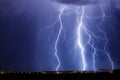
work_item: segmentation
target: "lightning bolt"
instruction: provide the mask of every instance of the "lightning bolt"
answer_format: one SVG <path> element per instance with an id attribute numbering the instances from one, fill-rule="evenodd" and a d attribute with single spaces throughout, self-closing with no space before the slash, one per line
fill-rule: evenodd
<path id="1" fill-rule="evenodd" d="M 104 10 L 103 5 L 100 5 L 100 7 L 102 15 L 99 17 L 94 17 L 88 16 L 84 13 L 86 13 L 86 6 L 78 7 L 77 8 L 75 11 L 75 12 L 77 16 L 76 18 L 77 22 L 76 20 L 77 26 L 76 25 L 77 29 L 75 36 L 76 35 L 77 35 L 75 47 L 68 52 L 69 54 L 72 50 L 77 49 L 79 49 L 79 52 L 75 52 L 78 53 L 81 57 L 82 61 L 81 63 L 83 64 L 79 66 L 81 67 L 79 68 L 81 68 L 82 65 L 82 68 L 83 72 L 84 71 L 90 68 L 89 67 L 89 66 L 93 66 L 92 67 L 95 72 L 97 70 L 96 65 L 97 61 L 96 63 L 96 59 L 97 51 L 101 51 L 101 52 L 105 53 L 110 63 L 111 69 L 114 69 L 114 65 L 111 57 L 109 52 L 107 50 L 107 46 L 109 42 L 107 38 L 107 35 L 103 29 L 101 29 L 102 24 L 105 20 L 106 15 L 105 14 Z M 56 23 L 57 25 L 58 20 L 60 24 L 60 27 L 55 41 L 54 50 L 54 54 L 57 60 L 57 62 L 58 62 L 55 70 L 57 71 L 63 66 L 61 66 L 61 62 L 60 58 L 58 54 L 59 53 L 58 50 L 58 45 L 60 38 L 62 34 L 63 29 L 64 31 L 63 25 L 62 16 L 65 10 L 66 10 L 65 7 L 62 7 L 60 10 L 58 17 L 55 22 L 55 23 L 51 25 L 49 26 L 50 28 L 55 26 Z M 101 19 L 101 20 L 97 26 L 96 26 L 99 33 L 103 35 L 105 36 L 102 39 L 101 36 L 96 35 L 96 34 L 87 28 L 89 26 L 85 26 L 85 22 L 84 18 L 95 19 Z M 86 48 L 88 46 L 90 46 L 90 49 L 92 49 L 92 54 L 91 52 L 92 58 L 92 65 L 90 65 L 86 64 L 90 61 L 87 61 L 86 56 L 87 56 L 86 53 L 87 53 Z M 103 46 L 104 50 L 98 50 L 100 49 L 95 46 L 96 41 L 95 40 L 99 41 L 103 41 L 104 42 Z M 88 39 L 84 44 L 83 41 L 84 43 L 84 38 L 82 36 L 83 32 L 88 38 Z M 52 32 L 50 35 L 51 37 L 53 33 L 53 29 Z M 49 39 L 47 40 L 50 40 L 50 36 Z"/>
<path id="2" fill-rule="evenodd" d="M 78 17 L 77 22 L 78 23 L 77 30 L 77 44 L 81 52 L 80 53 L 80 54 L 82 58 L 82 63 L 83 69 L 82 67 L 83 72 L 85 69 L 86 71 L 88 66 L 87 63 L 86 56 L 86 52 L 85 50 L 87 45 L 89 45 L 93 51 L 92 56 L 93 61 L 92 59 L 93 63 L 93 70 L 97 71 L 95 70 L 97 70 L 96 67 L 96 59 L 95 59 L 97 54 L 97 50 L 105 53 L 106 54 L 111 65 L 111 69 L 114 69 L 114 65 L 109 52 L 107 50 L 107 46 L 109 42 L 108 43 L 107 35 L 100 27 L 104 21 L 106 16 L 104 12 L 103 5 L 100 5 L 102 16 L 100 17 L 90 17 L 86 15 L 85 14 L 85 6 L 82 7 L 81 16 L 79 11 L 78 10 L 77 15 L 77 19 Z M 103 40 L 100 36 L 98 36 L 94 33 L 89 30 L 84 24 L 84 20 L 83 20 L 85 17 L 93 19 L 93 18 L 98 19 L 102 19 L 98 25 L 97 26 L 98 31 L 102 34 L 104 35 L 104 36 Z M 105 42 L 104 45 L 104 50 L 102 51 L 95 47 L 95 40 L 92 38 L 94 38 L 99 41 L 103 41 Z M 82 35 L 81 31 L 84 31 L 87 36 L 88 36 L 88 40 L 84 45 L 83 42 L 84 38 L 83 40 L 81 33 Z M 80 16 L 80 20 L 79 18 Z"/>
<path id="3" fill-rule="evenodd" d="M 82 56 L 82 60 L 83 68 L 82 70 L 86 70 L 86 66 L 85 53 L 84 54 L 85 50 L 82 43 L 81 34 L 80 36 L 81 32 L 80 34 L 81 30 L 82 27 L 83 29 L 83 21 L 84 11 L 84 7 L 82 7 L 82 13 L 79 21 L 79 18 L 78 21 L 76 22 L 78 22 L 77 35 L 77 42 L 78 46 L 80 49 L 81 50 L 80 55 Z M 79 14 L 78 13 L 78 15 L 79 15 Z"/>
<path id="4" fill-rule="evenodd" d="M 107 35 L 100 27 L 104 21 L 106 16 L 104 10 L 103 5 L 100 5 L 101 10 L 102 14 L 101 18 L 102 18 L 101 22 L 99 23 L 97 27 L 99 31 L 100 32 L 102 32 L 100 33 L 104 35 L 104 40 L 105 42 L 104 47 L 104 51 L 108 58 L 111 65 L 111 69 L 114 69 L 114 64 L 111 58 L 110 54 L 107 50 L 107 46 L 109 42 L 107 38 Z"/>
<path id="5" fill-rule="evenodd" d="M 56 66 L 56 70 L 57 72 L 60 67 L 61 63 L 61 62 L 58 55 L 58 51 L 57 47 L 60 37 L 61 33 L 63 29 L 63 26 L 61 17 L 64 11 L 64 9 L 63 7 L 60 11 L 59 17 L 58 17 L 60 22 L 60 26 L 59 30 L 56 41 L 55 42 L 55 48 L 54 46 L 55 50 L 55 53 L 54 53 L 57 59 L 58 63 L 57 68 Z"/>
<path id="6" fill-rule="evenodd" d="M 59 59 L 58 50 L 58 46 L 59 40 L 63 29 L 64 33 L 64 36 L 65 36 L 65 31 L 63 27 L 62 18 L 63 13 L 65 9 L 63 6 L 61 9 L 60 7 L 59 14 L 57 17 L 57 18 L 54 22 L 54 23 L 48 26 L 44 29 L 40 30 L 43 31 L 44 31 L 44 30 L 52 28 L 51 31 L 51 32 L 48 38 L 48 44 L 50 41 L 51 37 L 53 34 L 53 29 L 58 22 L 60 23 L 60 27 L 58 32 L 57 37 L 55 41 L 54 50 L 54 54 L 56 58 L 58 63 L 55 70 L 58 71 L 61 66 L 62 70 L 63 68 L 61 65 L 61 60 Z M 65 38 L 65 37 L 64 37 L 64 38 Z"/>

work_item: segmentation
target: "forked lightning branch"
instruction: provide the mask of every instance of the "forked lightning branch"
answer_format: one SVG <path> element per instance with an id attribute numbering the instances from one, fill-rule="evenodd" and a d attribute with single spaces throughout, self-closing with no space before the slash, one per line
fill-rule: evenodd
<path id="1" fill-rule="evenodd" d="M 109 42 L 107 38 L 107 34 L 105 32 L 100 26 L 102 26 L 102 25 L 104 22 L 106 16 L 104 12 L 104 5 L 99 5 L 99 6 L 101 10 L 100 10 L 102 15 L 98 17 L 94 17 L 85 15 L 86 12 L 87 14 L 86 6 L 84 6 L 76 7 L 76 10 L 73 11 L 76 11 L 76 25 L 78 25 L 74 27 L 76 28 L 77 26 L 77 30 L 75 35 L 77 36 L 76 39 L 76 43 L 78 44 L 75 44 L 79 50 L 78 54 L 79 54 L 80 57 L 78 58 L 82 59 L 82 62 L 78 62 L 80 63 L 78 65 L 82 63 L 82 65 L 80 65 L 80 69 L 84 71 L 89 69 L 89 66 L 92 66 L 93 70 L 97 70 L 96 65 L 97 62 L 96 61 L 97 50 L 99 50 L 94 44 L 96 43 L 94 39 L 94 38 L 100 41 L 104 41 L 104 48 L 103 46 L 104 50 L 101 52 L 105 52 L 103 53 L 107 56 L 106 57 L 109 61 L 109 67 L 110 65 L 111 69 L 114 69 L 114 65 L 111 57 L 109 52 L 107 50 L 107 46 Z M 59 11 L 59 14 L 55 22 L 52 22 L 55 24 L 52 24 L 53 29 L 54 27 L 58 27 L 54 25 L 58 22 L 60 23 L 58 33 L 57 31 L 57 35 L 54 46 L 54 52 L 53 54 L 55 55 L 57 63 L 56 65 L 56 69 L 54 70 L 59 71 L 61 69 L 62 65 L 60 58 L 58 54 L 61 54 L 57 51 L 59 51 L 58 44 L 63 32 L 64 25 L 63 22 L 64 20 L 61 19 L 66 15 L 64 15 L 67 10 L 66 7 L 62 6 L 64 7 L 60 8 L 61 9 L 57 11 Z M 97 26 L 96 26 L 98 30 L 98 33 L 102 34 L 103 35 L 105 36 L 102 38 L 99 37 L 101 36 L 98 36 L 93 32 L 88 29 L 88 28 L 89 27 L 84 25 L 84 21 L 83 19 L 87 17 L 89 17 L 91 19 L 96 18 L 101 19 L 101 20 Z M 90 62 L 88 60 L 87 62 L 86 56 L 85 52 L 86 54 L 85 48 L 86 50 L 86 45 L 89 45 L 93 51 L 91 54 L 92 54 L 92 65 L 91 65 L 86 64 Z M 88 40 L 84 45 L 83 43 L 84 39 L 81 34 L 84 34 L 82 33 L 83 31 L 85 36 L 86 35 L 88 36 Z M 69 13 L 69 10 L 68 11 Z"/>

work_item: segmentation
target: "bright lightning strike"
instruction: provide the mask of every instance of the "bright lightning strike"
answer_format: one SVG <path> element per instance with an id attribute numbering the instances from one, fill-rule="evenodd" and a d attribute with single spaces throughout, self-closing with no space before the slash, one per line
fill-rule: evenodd
<path id="1" fill-rule="evenodd" d="M 87 16 L 86 13 L 87 12 L 86 9 L 87 6 L 77 7 L 76 10 L 72 11 L 75 13 L 76 13 L 77 17 L 76 16 L 77 22 L 76 21 L 77 25 L 77 30 L 75 35 L 77 36 L 76 40 L 77 44 L 74 45 L 76 45 L 75 48 L 70 50 L 70 51 L 75 49 L 79 49 L 79 52 L 76 52 L 81 56 L 82 62 L 79 62 L 83 64 L 79 67 L 81 70 L 81 66 L 83 71 L 91 69 L 90 68 L 90 66 L 92 66 L 92 69 L 96 71 L 97 69 L 96 64 L 97 66 L 98 62 L 96 62 L 96 58 L 97 52 L 98 51 L 105 53 L 110 63 L 111 68 L 114 69 L 114 65 L 109 52 L 107 50 L 107 46 L 109 42 L 108 43 L 107 35 L 100 27 L 104 21 L 106 16 L 104 10 L 103 5 L 100 5 L 100 10 L 101 8 L 100 12 L 103 14 L 99 17 L 95 17 Z M 57 37 L 55 41 L 54 50 L 55 50 L 54 52 L 55 58 L 56 56 L 57 62 L 58 62 L 55 70 L 57 71 L 61 69 L 59 68 L 63 66 L 61 66 L 61 61 L 59 56 L 58 53 L 59 53 L 58 50 L 59 49 L 58 46 L 59 41 L 61 36 L 63 36 L 62 34 L 62 30 L 64 30 L 62 16 L 66 9 L 65 7 L 62 7 L 60 10 L 58 17 L 55 22 L 55 23 L 48 27 L 54 27 L 55 25 L 59 20 L 60 26 L 60 27 L 58 31 Z M 101 20 L 97 26 L 96 26 L 98 30 L 98 34 L 99 33 L 105 36 L 103 37 L 105 38 L 100 38 L 102 37 L 95 34 L 95 33 L 88 29 L 90 28 L 87 28 L 91 26 L 85 26 L 86 20 L 85 22 L 84 18 L 88 19 L 88 18 L 92 20 L 93 19 L 101 19 Z M 90 62 L 87 59 L 87 54 L 86 47 L 89 46 L 90 46 L 90 49 L 92 49 L 91 56 L 92 54 L 92 65 L 90 65 L 86 64 Z M 105 42 L 103 43 L 104 47 L 103 45 L 104 50 L 103 51 L 96 47 L 95 44 L 96 43 L 95 40 Z M 82 34 L 86 35 L 88 39 L 87 42 L 83 43 L 84 42 L 84 38 L 83 38 Z M 67 12 L 69 13 L 69 9 Z M 52 35 L 51 33 L 50 37 Z M 74 55 L 76 55 L 75 53 Z"/>
<path id="2" fill-rule="evenodd" d="M 80 36 L 81 32 L 80 34 L 81 29 L 83 26 L 83 21 L 84 11 L 84 7 L 82 7 L 82 13 L 80 19 L 81 20 L 78 20 L 79 25 L 78 23 L 77 34 L 77 38 L 78 36 L 77 42 L 79 47 L 81 51 L 80 53 L 82 57 L 82 59 L 83 69 L 81 70 L 86 70 L 86 66 L 85 53 L 84 54 L 85 50 L 84 48 L 81 40 L 83 40 L 81 38 L 81 34 Z"/>
<path id="3" fill-rule="evenodd" d="M 57 47 L 61 33 L 63 29 L 63 26 L 61 18 L 61 17 L 63 13 L 64 9 L 63 7 L 60 11 L 59 17 L 58 17 L 60 22 L 60 26 L 59 30 L 56 41 L 55 42 L 55 53 L 54 53 L 57 59 L 58 63 L 57 68 L 56 66 L 56 71 L 58 71 L 59 67 L 60 69 L 61 62 L 58 55 L 58 51 Z"/>
<path id="4" fill-rule="evenodd" d="M 44 29 L 42 30 L 45 30 L 51 28 L 52 28 L 51 32 L 48 38 L 48 42 L 50 42 L 50 39 L 53 34 L 53 29 L 58 22 L 60 23 L 60 27 L 58 32 L 57 37 L 55 41 L 54 50 L 54 54 L 56 58 L 58 63 L 55 70 L 58 71 L 61 66 L 62 70 L 63 68 L 61 65 L 61 61 L 58 54 L 58 46 L 59 40 L 63 29 L 64 32 L 64 30 L 62 20 L 62 16 L 65 9 L 63 6 L 62 8 L 60 8 L 58 17 L 57 18 L 54 23 L 48 26 Z"/>
<path id="5" fill-rule="evenodd" d="M 87 70 L 88 65 L 87 67 L 86 53 L 85 49 L 86 45 L 89 45 L 93 51 L 92 56 L 93 60 L 92 58 L 93 62 L 93 70 L 97 71 L 96 70 L 96 60 L 97 50 L 99 50 L 99 49 L 95 47 L 95 42 L 93 38 L 93 37 L 98 40 L 100 41 L 104 41 L 105 43 L 103 48 L 105 49 L 102 51 L 103 52 L 106 54 L 111 65 L 111 68 L 114 69 L 114 65 L 112 60 L 110 56 L 110 54 L 106 49 L 107 49 L 108 41 L 106 33 L 100 28 L 100 27 L 104 21 L 106 16 L 105 15 L 103 7 L 103 5 L 100 5 L 102 16 L 100 17 L 89 17 L 87 16 L 87 17 L 93 19 L 91 18 L 102 19 L 98 25 L 97 26 L 98 31 L 105 36 L 104 37 L 103 39 L 101 38 L 99 37 L 101 36 L 96 36 L 96 34 L 92 32 L 85 26 L 84 27 L 83 18 L 86 17 L 85 15 L 85 6 L 82 7 L 81 15 L 78 14 L 80 14 L 79 10 L 77 13 L 77 18 L 79 18 L 79 15 L 80 17 L 80 19 L 78 19 L 77 20 L 78 25 L 77 28 L 78 26 L 77 31 L 77 43 L 81 51 L 80 53 L 82 57 L 82 63 L 83 69 L 81 70 Z M 84 40 L 81 35 L 81 31 L 84 31 L 85 33 L 88 37 L 88 41 L 83 45 L 82 40 Z"/>

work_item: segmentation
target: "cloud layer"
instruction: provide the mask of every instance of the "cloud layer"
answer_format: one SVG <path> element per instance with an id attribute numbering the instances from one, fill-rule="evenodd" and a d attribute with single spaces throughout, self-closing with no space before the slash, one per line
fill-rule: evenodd
<path id="1" fill-rule="evenodd" d="M 99 2 L 99 0 L 53 0 L 51 1 L 56 1 L 64 4 L 68 4 L 81 5 L 94 4 L 100 3 Z"/>
<path id="2" fill-rule="evenodd" d="M 104 4 L 108 4 L 112 2 L 113 3 L 117 6 L 120 7 L 120 0 L 53 0 L 51 1 L 55 1 L 59 3 L 66 4 L 79 5 L 88 5 L 101 4 L 99 3 Z"/>

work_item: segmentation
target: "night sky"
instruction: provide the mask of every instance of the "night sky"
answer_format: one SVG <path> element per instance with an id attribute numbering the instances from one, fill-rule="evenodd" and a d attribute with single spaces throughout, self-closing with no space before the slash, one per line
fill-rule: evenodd
<path id="1" fill-rule="evenodd" d="M 63 4 L 67 6 L 75 6 L 73 7 L 81 6 L 85 6 L 92 5 L 91 9 L 87 7 L 86 14 L 94 16 L 98 16 L 100 15 L 99 6 L 98 8 L 99 1 L 92 2 L 91 0 L 87 2 L 82 2 L 79 4 L 77 3 L 83 0 L 51 0 L 53 1 L 47 0 L 22 0 L 18 1 L 12 0 L 0 0 L 0 71 L 31 71 L 33 72 L 38 71 L 36 72 L 43 71 L 55 71 L 55 69 L 57 65 L 57 61 L 54 54 L 54 46 L 55 42 L 58 32 L 60 23 L 58 22 L 56 23 L 54 27 L 50 28 L 48 26 L 54 23 L 59 13 L 58 9 Z M 73 58 L 75 51 L 69 51 L 74 48 L 75 40 L 75 28 L 76 30 L 75 23 L 76 15 L 74 14 L 74 10 L 65 13 L 64 14 L 62 18 L 64 26 L 64 33 L 62 33 L 59 41 L 58 48 L 59 55 L 63 69 L 64 70 L 73 70 L 78 69 L 79 60 L 78 58 L 80 57 L 74 58 Z M 102 28 L 106 33 L 109 41 L 107 50 L 109 51 L 111 56 L 114 63 L 115 69 L 120 69 L 120 17 L 120 8 L 118 2 L 113 2 L 115 1 L 110 0 L 111 2 L 105 8 L 105 14 L 110 17 L 107 17 L 102 25 Z M 94 31 L 97 35 L 97 32 L 94 25 L 96 25 L 100 21 L 98 20 L 91 19 L 87 20 L 87 25 L 94 27 L 89 27 L 91 31 Z M 102 60 L 102 55 L 100 58 L 101 62 L 98 61 L 97 65 L 98 64 L 105 63 L 104 60 L 105 56 Z M 102 48 L 99 46 L 98 44 L 98 48 Z"/>

